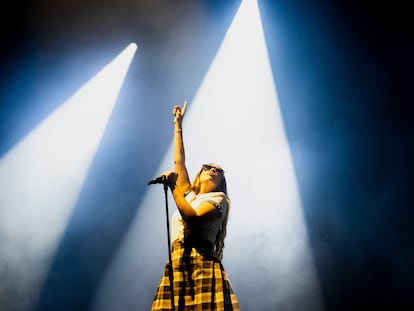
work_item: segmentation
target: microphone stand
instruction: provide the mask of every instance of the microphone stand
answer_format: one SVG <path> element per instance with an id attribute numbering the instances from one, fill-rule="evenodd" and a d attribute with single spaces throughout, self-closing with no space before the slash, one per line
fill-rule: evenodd
<path id="1" fill-rule="evenodd" d="M 167 232 L 168 254 L 168 261 L 170 288 L 171 306 L 171 310 L 175 310 L 174 296 L 173 275 L 173 268 L 171 254 L 171 245 L 170 232 L 169 217 L 168 200 L 167 191 L 168 193 L 168 188 L 167 181 L 164 176 L 160 177 L 152 180 L 148 182 L 148 185 L 160 183 L 162 183 L 164 187 L 165 203 L 166 218 Z"/>
<path id="2" fill-rule="evenodd" d="M 170 232 L 169 217 L 168 198 L 167 194 L 168 190 L 168 186 L 166 182 L 163 182 L 165 199 L 166 222 L 167 228 L 167 235 L 168 251 L 168 255 L 169 263 L 168 261 L 169 271 L 170 290 L 171 304 L 171 310 L 175 310 L 174 294 L 173 277 L 173 268 L 171 254 L 171 247 Z"/>

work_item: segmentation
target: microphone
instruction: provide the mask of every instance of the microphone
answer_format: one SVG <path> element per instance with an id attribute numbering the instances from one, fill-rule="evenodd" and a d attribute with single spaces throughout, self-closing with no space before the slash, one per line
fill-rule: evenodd
<path id="1" fill-rule="evenodd" d="M 149 181 L 147 185 L 156 184 L 166 184 L 167 180 L 166 176 L 162 175 L 162 176 L 155 178 Z"/>

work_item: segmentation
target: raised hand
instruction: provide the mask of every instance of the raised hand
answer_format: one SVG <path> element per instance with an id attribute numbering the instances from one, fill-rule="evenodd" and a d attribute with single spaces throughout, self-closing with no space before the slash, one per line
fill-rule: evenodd
<path id="1" fill-rule="evenodd" d="M 187 106 L 187 101 L 184 101 L 183 107 L 181 108 L 180 106 L 176 105 L 173 107 L 174 123 L 177 123 L 181 126 L 183 118 L 185 114 Z"/>

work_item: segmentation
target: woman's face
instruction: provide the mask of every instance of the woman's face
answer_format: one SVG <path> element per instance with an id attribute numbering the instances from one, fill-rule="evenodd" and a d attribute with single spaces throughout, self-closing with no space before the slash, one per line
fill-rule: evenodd
<path id="1" fill-rule="evenodd" d="M 202 167 L 202 171 L 200 175 L 200 182 L 201 184 L 205 184 L 205 191 L 212 191 L 214 190 L 221 184 L 224 173 L 223 169 L 218 165 L 216 164 L 204 164 Z"/>

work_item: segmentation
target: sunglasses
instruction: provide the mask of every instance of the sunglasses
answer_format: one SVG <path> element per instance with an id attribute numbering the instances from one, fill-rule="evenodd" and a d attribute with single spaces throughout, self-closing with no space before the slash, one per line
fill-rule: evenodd
<path id="1" fill-rule="evenodd" d="M 221 175 L 225 174 L 224 173 L 224 170 L 221 169 L 207 164 L 203 164 L 202 167 L 203 170 L 206 171 L 214 171 L 212 172 L 217 173 Z"/>

